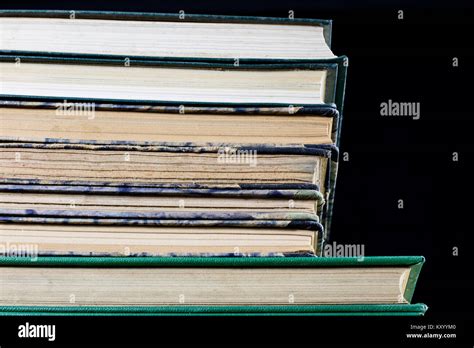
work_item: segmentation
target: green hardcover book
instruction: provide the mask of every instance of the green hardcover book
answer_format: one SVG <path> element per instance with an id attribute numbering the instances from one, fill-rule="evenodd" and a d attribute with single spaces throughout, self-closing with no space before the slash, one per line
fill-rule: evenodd
<path id="1" fill-rule="evenodd" d="M 2 282 L 2 290 L 0 294 L 0 315 L 84 315 L 88 316 L 209 315 L 315 315 L 393 315 L 414 316 L 423 315 L 427 308 L 424 304 L 410 304 L 424 257 L 311 258 L 300 257 L 280 258 L 271 257 L 255 258 L 241 258 L 229 257 L 217 258 L 169 257 L 165 258 L 121 257 L 116 258 L 92 257 L 30 257 L 0 257 L 0 278 Z"/>

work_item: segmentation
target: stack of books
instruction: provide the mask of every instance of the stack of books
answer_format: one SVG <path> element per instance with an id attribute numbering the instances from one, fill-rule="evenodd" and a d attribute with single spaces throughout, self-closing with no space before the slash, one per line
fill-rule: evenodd
<path id="1" fill-rule="evenodd" d="M 322 257 L 323 244 L 328 240 L 334 198 L 347 63 L 346 56 L 337 57 L 330 51 L 331 21 L 275 18 L 56 11 L 1 11 L 0 16 L 1 41 L 0 132 L 0 234 L 5 256 L 0 258 L 0 276 L 3 280 L 0 307 L 4 314 L 155 315 L 172 314 L 291 314 L 316 315 L 381 314 L 422 315 L 427 306 L 410 303 L 423 257 Z M 24 250 L 29 258 L 21 257 Z"/>

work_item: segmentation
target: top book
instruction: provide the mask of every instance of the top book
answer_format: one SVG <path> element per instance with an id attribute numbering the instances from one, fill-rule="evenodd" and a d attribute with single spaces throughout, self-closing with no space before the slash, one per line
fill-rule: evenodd
<path id="1" fill-rule="evenodd" d="M 259 59 L 278 60 L 295 59 L 300 60 L 327 59 L 336 57 L 330 50 L 331 30 L 331 20 L 220 16 L 213 15 L 167 14 L 121 12 L 1 10 L 0 15 L 0 30 L 2 37 L 0 44 L 1 53 L 31 55 L 47 52 L 48 55 L 67 56 L 158 58 L 193 59 L 197 60 L 218 59 L 228 60 L 243 59 Z"/>

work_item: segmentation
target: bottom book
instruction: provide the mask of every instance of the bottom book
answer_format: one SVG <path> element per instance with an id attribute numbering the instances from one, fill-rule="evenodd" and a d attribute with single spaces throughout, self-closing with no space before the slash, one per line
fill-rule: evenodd
<path id="1" fill-rule="evenodd" d="M 32 259 L 17 257 L 0 257 L 0 277 L 2 284 L 0 295 L 0 315 L 102 315 L 106 316 L 189 315 L 403 315 L 411 316 L 423 315 L 427 308 L 424 304 L 410 304 L 418 276 L 424 261 L 423 257 L 402 256 L 396 257 L 334 258 L 302 257 L 140 257 L 40 257 Z"/>

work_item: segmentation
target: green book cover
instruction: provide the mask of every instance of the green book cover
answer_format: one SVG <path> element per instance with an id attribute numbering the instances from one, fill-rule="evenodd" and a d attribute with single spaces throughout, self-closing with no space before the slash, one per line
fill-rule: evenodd
<path id="1" fill-rule="evenodd" d="M 0 257 L 0 267 L 46 267 L 101 268 L 154 268 L 159 267 L 174 268 L 307 268 L 382 267 L 408 267 L 410 272 L 405 289 L 404 297 L 408 303 L 394 304 L 348 304 L 300 305 L 290 304 L 286 305 L 218 306 L 192 306 L 186 305 L 125 307 L 121 306 L 4 306 L 0 307 L 0 315 L 55 315 L 72 316 L 76 315 L 97 316 L 113 316 L 117 315 L 130 316 L 148 316 L 187 315 L 196 316 L 215 315 L 258 316 L 276 315 L 313 316 L 329 315 L 354 316 L 370 316 L 374 315 L 385 316 L 416 316 L 423 315 L 428 308 L 423 304 L 410 304 L 421 268 L 424 262 L 424 258 L 419 256 L 400 256 L 396 257 L 365 257 L 361 258 L 349 257 L 340 258 L 334 257 L 327 258 L 309 257 L 268 257 L 256 258 L 225 257 L 221 258 L 213 257 L 206 258 L 186 257 L 115 257 L 40 257 L 33 259 L 18 257 Z"/>

